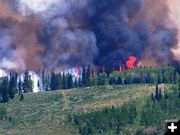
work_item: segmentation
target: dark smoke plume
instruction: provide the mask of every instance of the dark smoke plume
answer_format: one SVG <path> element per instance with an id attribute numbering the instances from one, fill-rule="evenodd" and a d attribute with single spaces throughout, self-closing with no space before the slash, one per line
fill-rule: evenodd
<path id="1" fill-rule="evenodd" d="M 171 49 L 176 47 L 177 41 L 177 30 L 170 19 L 168 5 L 164 0 L 83 0 L 52 0 L 48 7 L 43 7 L 37 10 L 33 5 L 28 7 L 28 1 L 26 4 L 24 0 L 0 0 L 0 62 L 1 60 L 0 68 L 7 70 L 13 69 L 19 72 L 21 72 L 27 69 L 39 72 L 44 66 L 48 66 L 51 68 L 60 68 L 75 67 L 76 65 L 91 64 L 99 66 L 105 66 L 111 68 L 116 68 L 120 65 L 124 64 L 128 60 L 129 56 L 134 56 L 144 64 L 148 61 L 148 63 L 164 65 L 168 64 L 175 58 L 171 50 Z M 49 2 L 49 0 L 44 0 L 44 2 Z M 33 4 L 34 0 L 30 0 Z"/>

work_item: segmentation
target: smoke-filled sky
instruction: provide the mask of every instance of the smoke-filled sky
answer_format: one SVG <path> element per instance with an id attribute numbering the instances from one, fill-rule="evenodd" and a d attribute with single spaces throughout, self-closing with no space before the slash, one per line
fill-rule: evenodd
<path id="1" fill-rule="evenodd" d="M 174 60 L 180 60 L 180 42 L 178 45 L 178 39 L 180 39 L 180 9 L 178 8 L 180 5 L 180 0 L 97 0 L 0 0 L 0 69 L 7 70 L 15 70 L 22 73 L 26 69 L 38 72 L 45 66 L 52 68 L 76 67 L 76 65 L 91 64 L 99 66 L 116 67 L 124 63 L 131 56 L 137 57 L 141 64 L 150 65 L 156 64 L 165 65 L 170 63 Z"/>
<path id="2" fill-rule="evenodd" d="M 179 41 L 180 39 L 180 10 L 179 5 L 180 7 L 180 1 L 178 0 L 168 0 L 168 3 L 170 11 L 170 16 L 173 21 L 175 24 L 178 31 L 178 35 L 177 37 Z M 175 58 L 176 60 L 180 61 L 180 40 L 178 43 L 178 48 L 173 49 L 173 54 L 174 52 Z"/>

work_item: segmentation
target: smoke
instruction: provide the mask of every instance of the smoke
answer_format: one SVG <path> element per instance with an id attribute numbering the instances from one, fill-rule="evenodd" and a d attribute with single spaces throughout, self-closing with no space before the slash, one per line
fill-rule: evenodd
<path id="1" fill-rule="evenodd" d="M 38 42 L 37 36 L 38 37 L 37 33 L 39 26 L 40 22 L 38 18 L 36 17 L 30 16 L 32 17 L 26 17 L 16 11 L 12 5 L 16 3 L 12 3 L 12 1 L 8 0 L 0 0 L 0 5 L 1 9 L 0 16 L 0 50 L 0 56 L 1 64 L 0 68 L 4 69 L 5 70 L 16 70 L 17 72 L 21 72 L 27 69 L 34 70 L 38 71 L 37 70 L 41 67 L 42 63 L 40 57 L 42 51 L 43 53 L 43 47 Z"/>
<path id="2" fill-rule="evenodd" d="M 33 71 L 29 71 L 29 75 L 30 75 L 33 82 L 33 86 L 31 87 L 33 87 L 32 92 L 36 93 L 36 92 L 40 91 L 40 88 L 39 83 L 41 82 L 39 82 L 41 79 L 38 74 L 37 74 Z M 19 81 L 16 83 L 20 83 L 19 82 L 20 79 L 22 83 L 24 80 L 24 74 L 20 74 L 18 77 L 17 81 Z M 4 72 L 4 71 L 0 70 L 0 77 L 8 75 Z"/>
<path id="3" fill-rule="evenodd" d="M 178 5 L 180 5 L 180 1 L 178 0 L 168 0 L 167 3 L 168 1 L 169 8 L 170 10 L 169 15 L 175 24 L 176 27 L 178 31 L 178 35 L 177 36 L 179 40 L 180 38 L 180 9 Z M 173 53 L 174 53 L 175 57 L 176 60 L 180 61 L 180 42 L 178 42 L 178 44 L 176 48 L 172 49 Z"/>
<path id="4" fill-rule="evenodd" d="M 71 68 L 77 65 L 92 64 L 99 66 L 105 66 L 111 68 L 115 68 L 123 64 L 128 60 L 129 56 L 134 56 L 143 63 L 150 61 L 154 64 L 166 65 L 178 57 L 172 50 L 177 47 L 178 29 L 172 15 L 176 13 L 172 12 L 171 7 L 175 0 L 167 2 L 163 0 L 103 0 L 100 1 L 96 0 L 24 0 L 0 0 L 0 69 L 7 70 L 15 70 L 18 72 L 22 72 L 27 69 L 38 72 L 45 66 L 56 69 Z"/>
<path id="5" fill-rule="evenodd" d="M 0 69 L 0 77 L 6 76 L 7 75 L 4 71 Z"/>
<path id="6" fill-rule="evenodd" d="M 40 79 L 39 74 L 38 76 L 35 72 L 31 71 L 30 74 L 32 78 L 33 82 L 33 92 L 35 93 L 39 91 L 38 82 Z"/>

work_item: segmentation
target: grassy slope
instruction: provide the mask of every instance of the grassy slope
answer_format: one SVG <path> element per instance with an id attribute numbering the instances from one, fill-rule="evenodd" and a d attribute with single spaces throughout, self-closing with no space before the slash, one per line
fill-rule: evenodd
<path id="1" fill-rule="evenodd" d="M 126 85 L 122 86 L 107 86 L 86 88 L 69 90 L 65 91 L 62 90 L 50 92 L 36 93 L 25 94 L 25 101 L 19 101 L 19 97 L 17 96 L 7 104 L 4 104 L 8 111 L 8 116 L 12 117 L 12 122 L 4 121 L 0 121 L 0 135 L 65 135 L 78 134 L 78 131 L 73 126 L 68 124 L 65 117 L 69 114 L 80 113 L 94 110 L 103 108 L 109 106 L 119 106 L 126 102 L 137 101 L 150 95 L 154 90 L 154 86 L 148 85 Z M 165 85 L 161 85 L 161 88 L 166 90 L 169 86 Z"/>

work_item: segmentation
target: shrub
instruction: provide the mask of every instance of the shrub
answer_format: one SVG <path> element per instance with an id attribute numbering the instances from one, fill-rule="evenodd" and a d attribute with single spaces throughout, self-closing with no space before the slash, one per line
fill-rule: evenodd
<path id="1" fill-rule="evenodd" d="M 6 116 L 7 112 L 5 107 L 1 106 L 0 107 L 0 120 L 3 120 Z"/>

